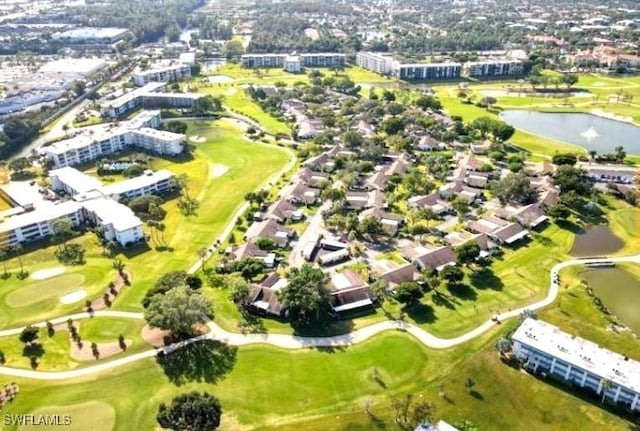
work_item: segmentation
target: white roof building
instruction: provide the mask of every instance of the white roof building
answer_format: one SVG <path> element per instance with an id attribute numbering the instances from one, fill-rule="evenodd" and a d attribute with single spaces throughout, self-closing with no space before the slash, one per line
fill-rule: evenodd
<path id="1" fill-rule="evenodd" d="M 625 403 L 633 410 L 640 411 L 640 363 L 623 355 L 604 348 L 592 342 L 565 332 L 553 325 L 536 319 L 528 318 L 520 326 L 512 336 L 516 356 L 527 361 L 524 365 L 536 372 L 539 370 L 582 387 L 590 388 L 599 394 L 605 391 L 604 397 L 619 403 Z M 603 379 L 612 384 L 607 388 L 603 388 Z"/>

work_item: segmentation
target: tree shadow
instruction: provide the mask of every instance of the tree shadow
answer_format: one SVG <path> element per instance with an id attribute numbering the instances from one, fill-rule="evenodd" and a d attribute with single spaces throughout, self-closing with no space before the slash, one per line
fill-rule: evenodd
<path id="1" fill-rule="evenodd" d="M 477 292 L 470 286 L 466 284 L 462 283 L 455 283 L 457 284 L 448 285 L 447 288 L 451 294 L 460 299 L 470 301 L 477 299 Z"/>
<path id="2" fill-rule="evenodd" d="M 496 276 L 492 269 L 488 267 L 484 267 L 473 272 L 469 276 L 472 286 L 476 288 L 481 289 L 489 288 L 493 290 L 501 290 L 504 288 L 504 284 L 500 278 Z"/>
<path id="3" fill-rule="evenodd" d="M 544 246 L 551 246 L 555 245 L 555 242 L 549 237 L 533 231 L 530 231 L 531 237 L 532 235 L 533 240 L 539 243 Z"/>
<path id="4" fill-rule="evenodd" d="M 469 393 L 472 397 L 480 401 L 482 401 L 484 400 L 484 396 L 482 394 L 475 390 L 471 390 Z"/>
<path id="5" fill-rule="evenodd" d="M 556 221 L 556 225 L 562 229 L 569 231 L 575 234 L 579 234 L 584 233 L 584 229 L 579 225 L 571 221 L 561 219 L 563 220 L 558 220 Z"/>
<path id="6" fill-rule="evenodd" d="M 232 370 L 237 360 L 237 347 L 211 340 L 205 340 L 192 343 L 167 354 L 160 352 L 156 360 L 163 370 L 168 379 L 177 386 L 190 382 L 197 382 L 216 383 Z"/>
<path id="7" fill-rule="evenodd" d="M 352 332 L 354 325 L 353 321 L 350 317 L 354 315 L 346 315 L 337 320 L 327 318 L 309 322 L 290 322 L 296 336 L 328 336 L 343 335 Z"/>
<path id="8" fill-rule="evenodd" d="M 430 305 L 420 302 L 410 305 L 406 305 L 402 307 L 402 311 L 406 313 L 408 317 L 415 321 L 417 324 L 431 323 L 435 322 L 437 319 L 434 308 Z"/>
<path id="9" fill-rule="evenodd" d="M 378 429 L 387 429 L 387 426 L 385 421 L 381 418 L 371 413 L 369 415 L 371 425 L 375 428 Z"/>
<path id="10" fill-rule="evenodd" d="M 243 309 L 241 312 L 243 321 L 239 323 L 240 329 L 242 333 L 253 333 L 251 334 L 260 333 L 267 333 L 268 331 L 264 325 L 263 320 L 261 317 L 254 315 L 247 311 Z"/>
<path id="11" fill-rule="evenodd" d="M 445 295 L 442 293 L 438 291 L 434 291 L 432 298 L 431 298 L 435 306 L 442 306 L 450 309 L 453 310 L 456 308 L 454 303 Z"/>

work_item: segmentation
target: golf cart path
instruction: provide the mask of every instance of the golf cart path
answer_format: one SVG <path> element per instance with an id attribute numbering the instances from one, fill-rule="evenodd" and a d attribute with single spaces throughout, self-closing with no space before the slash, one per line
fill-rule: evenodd
<path id="1" fill-rule="evenodd" d="M 39 371 L 4 367 L 0 367 L 0 375 L 5 375 L 43 380 L 60 380 L 81 377 L 112 369 L 144 359 L 156 356 L 159 352 L 170 353 L 184 346 L 206 339 L 222 341 L 231 345 L 266 344 L 288 349 L 297 349 L 315 347 L 337 347 L 353 345 L 368 339 L 381 332 L 392 330 L 399 330 L 410 334 L 427 347 L 439 349 L 446 349 L 466 342 L 486 332 L 496 325 L 495 321 L 489 320 L 474 329 L 458 337 L 447 339 L 439 338 L 418 327 L 402 321 L 384 321 L 343 335 L 328 337 L 304 337 L 281 334 L 243 334 L 226 331 L 213 322 L 207 322 L 211 332 L 161 348 L 149 350 L 103 363 L 67 371 Z M 553 302 L 557 296 L 559 287 L 555 277 L 561 269 L 574 265 L 609 262 L 616 263 L 625 262 L 640 263 L 640 255 L 621 257 L 581 259 L 572 259 L 554 265 L 551 270 L 550 288 L 545 298 L 533 304 L 493 316 L 501 321 L 518 316 L 525 310 L 536 310 L 547 306 Z M 52 324 L 65 323 L 69 319 L 78 320 L 94 317 L 113 317 L 143 320 L 142 313 L 108 310 L 99 310 L 91 314 L 79 313 L 50 320 Z M 19 334 L 23 328 L 14 328 L 0 331 L 0 336 L 7 336 Z M 39 322 L 36 326 L 45 327 L 47 322 Z"/>

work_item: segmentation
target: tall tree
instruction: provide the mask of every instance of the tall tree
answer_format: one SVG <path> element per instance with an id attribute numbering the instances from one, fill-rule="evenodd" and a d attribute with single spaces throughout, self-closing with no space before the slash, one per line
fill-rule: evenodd
<path id="1" fill-rule="evenodd" d="M 52 239 L 56 242 L 62 242 L 65 249 L 66 249 L 68 239 L 72 237 L 76 233 L 73 228 L 74 228 L 73 222 L 68 217 L 56 219 L 52 223 L 52 227 L 53 235 Z"/>
<path id="2" fill-rule="evenodd" d="M 175 335 L 182 337 L 191 336 L 194 332 L 194 325 L 199 323 L 203 324 L 213 317 L 212 304 L 208 299 L 198 292 L 192 290 L 185 286 L 180 286 L 169 290 L 163 295 L 156 295 L 152 297 L 144 313 L 145 319 L 151 326 L 170 331 Z"/>
<path id="3" fill-rule="evenodd" d="M 157 417 L 157 421 L 162 428 L 169 429 L 176 431 L 212 431 L 219 428 L 222 409 L 219 400 L 213 396 L 205 392 L 201 393 L 194 391 L 186 394 L 179 395 L 173 399 L 170 405 L 163 403 L 160 404 Z"/>
<path id="4" fill-rule="evenodd" d="M 278 293 L 278 297 L 284 308 L 286 308 L 290 317 L 293 321 L 302 322 L 309 321 L 314 315 L 317 320 L 322 313 L 327 311 L 329 307 L 331 297 L 327 286 L 328 282 L 328 275 L 320 269 L 305 263 L 299 268 L 292 268 L 289 276 L 287 280 L 287 286 L 281 289 Z"/>
<path id="5" fill-rule="evenodd" d="M 455 249 L 456 260 L 459 264 L 468 266 L 476 260 L 480 255 L 480 248 L 478 242 L 474 240 L 472 241 L 468 241 Z"/>

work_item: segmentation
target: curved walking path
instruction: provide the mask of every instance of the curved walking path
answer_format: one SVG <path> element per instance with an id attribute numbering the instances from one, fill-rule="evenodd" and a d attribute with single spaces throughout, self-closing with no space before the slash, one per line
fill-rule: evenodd
<path id="1" fill-rule="evenodd" d="M 112 369 L 144 359 L 156 356 L 159 352 L 170 353 L 186 345 L 207 339 L 221 341 L 232 345 L 267 344 L 286 349 L 297 349 L 313 347 L 338 347 L 352 345 L 366 340 L 381 332 L 392 330 L 398 330 L 409 333 L 425 346 L 438 349 L 445 349 L 461 344 L 481 335 L 497 325 L 495 321 L 489 320 L 474 329 L 457 337 L 447 339 L 439 338 L 414 325 L 401 321 L 384 321 L 343 335 L 327 337 L 304 337 L 281 334 L 243 334 L 226 331 L 213 322 L 207 322 L 211 332 L 158 349 L 152 349 L 125 357 L 82 368 L 65 371 L 39 371 L 4 367 L 0 367 L 0 375 L 5 375 L 43 380 L 60 380 L 81 377 Z M 501 321 L 516 317 L 526 310 L 534 310 L 546 307 L 556 299 L 559 288 L 556 277 L 561 269 L 574 265 L 609 262 L 617 263 L 624 262 L 640 263 L 640 255 L 622 257 L 581 259 L 568 260 L 554 265 L 551 270 L 550 288 L 545 298 L 533 304 L 493 316 Z M 94 317 L 116 317 L 143 320 L 142 313 L 108 310 L 99 310 L 91 314 L 85 313 L 78 313 L 50 320 L 53 324 L 64 323 L 69 319 L 78 320 Z M 15 328 L 0 331 L 0 337 L 19 334 L 23 328 Z M 40 322 L 35 326 L 44 327 L 47 322 Z"/>

